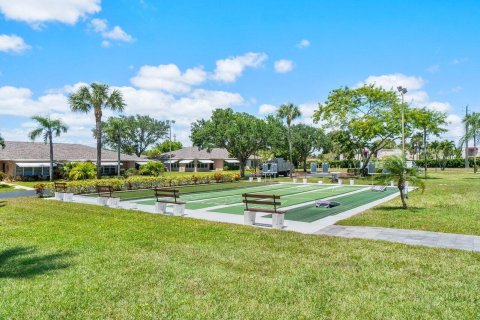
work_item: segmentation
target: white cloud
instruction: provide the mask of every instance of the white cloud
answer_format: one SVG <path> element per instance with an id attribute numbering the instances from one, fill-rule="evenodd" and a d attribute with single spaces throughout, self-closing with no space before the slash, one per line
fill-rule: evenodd
<path id="1" fill-rule="evenodd" d="M 440 71 L 440 65 L 436 64 L 434 65 L 432 65 L 427 68 L 427 71 L 430 73 L 436 73 Z"/>
<path id="2" fill-rule="evenodd" d="M 102 47 L 105 47 L 106 48 L 111 46 L 111 43 L 109 41 L 105 40 L 104 39 L 101 43 Z"/>
<path id="3" fill-rule="evenodd" d="M 26 22 L 32 26 L 37 27 L 47 22 L 58 22 L 73 25 L 80 19 L 92 14 L 97 13 L 101 10 L 101 0 L 0 0 L 0 12 L 8 19 Z"/>
<path id="4" fill-rule="evenodd" d="M 363 82 L 358 84 L 357 86 L 364 84 L 373 84 L 382 87 L 387 90 L 392 89 L 396 90 L 397 86 L 401 86 L 406 88 L 410 91 L 414 91 L 420 89 L 424 86 L 425 82 L 421 77 L 409 76 L 399 73 L 391 74 L 376 76 L 370 76 L 363 81 Z"/>
<path id="5" fill-rule="evenodd" d="M 425 105 L 427 109 L 440 112 L 445 113 L 451 110 L 451 107 L 449 103 L 447 102 L 437 102 L 433 101 L 435 102 L 429 102 Z"/>
<path id="6" fill-rule="evenodd" d="M 29 49 L 31 47 L 24 42 L 24 39 L 16 35 L 11 34 L 13 35 L 0 34 L 0 52 L 13 53 L 21 53 Z"/>
<path id="7" fill-rule="evenodd" d="M 280 59 L 282 60 L 277 60 L 274 65 L 275 71 L 278 73 L 286 73 L 292 71 L 294 67 L 294 65 L 293 61 L 284 59 Z"/>
<path id="8" fill-rule="evenodd" d="M 203 67 L 197 67 L 188 69 L 182 73 L 180 69 L 174 64 L 167 64 L 169 65 L 149 66 L 142 66 L 136 76 L 131 79 L 131 83 L 136 86 L 143 89 L 153 89 L 160 90 L 171 93 L 185 93 L 191 91 L 191 86 L 203 83 L 207 79 L 207 74 L 203 69 Z"/>
<path id="9" fill-rule="evenodd" d="M 47 111 L 45 110 L 58 111 L 65 111 L 68 109 L 67 104 L 67 100 L 65 96 L 61 94 L 47 94 L 37 99 L 33 99 L 33 94 L 29 88 L 21 88 L 10 86 L 0 87 L 0 115 L 25 116 L 32 116 Z"/>
<path id="10" fill-rule="evenodd" d="M 277 107 L 273 105 L 269 104 L 263 104 L 259 106 L 258 114 L 261 115 L 266 115 L 274 113 L 277 111 Z"/>
<path id="11" fill-rule="evenodd" d="M 92 19 L 91 24 L 92 29 L 96 32 L 101 34 L 104 39 L 114 40 L 115 41 L 130 42 L 134 40 L 132 36 L 128 34 L 118 25 L 109 30 L 107 20 L 103 19 L 99 19 L 95 18 L 97 19 Z M 106 47 L 110 46 L 110 41 L 103 41 L 102 46 Z"/>
<path id="12" fill-rule="evenodd" d="M 248 67 L 253 68 L 259 68 L 268 57 L 265 53 L 260 53 L 250 52 L 240 56 L 232 57 L 225 59 L 216 61 L 216 68 L 212 77 L 215 80 L 223 82 L 235 82 L 238 77 L 242 75 L 243 71 Z"/>
<path id="13" fill-rule="evenodd" d="M 297 45 L 297 47 L 302 49 L 304 48 L 308 48 L 310 45 L 311 44 L 309 40 L 305 39 L 302 39 Z"/>
<path id="14" fill-rule="evenodd" d="M 467 57 L 463 57 L 461 58 L 455 58 L 452 60 L 452 64 L 457 65 L 464 63 L 468 61 L 468 58 Z"/>

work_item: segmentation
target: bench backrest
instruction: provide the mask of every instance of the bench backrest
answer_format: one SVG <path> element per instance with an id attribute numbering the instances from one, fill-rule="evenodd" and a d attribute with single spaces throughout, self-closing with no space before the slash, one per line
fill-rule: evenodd
<path id="1" fill-rule="evenodd" d="M 108 185 L 98 185 L 97 188 L 97 192 L 99 197 L 112 197 L 112 194 L 113 190 L 112 186 Z"/>
<path id="2" fill-rule="evenodd" d="M 66 192 L 67 190 L 67 184 L 63 182 L 64 183 L 60 182 L 54 182 L 54 186 L 55 192 Z"/>
<path id="3" fill-rule="evenodd" d="M 243 203 L 245 203 L 246 210 L 248 211 L 248 206 L 249 204 L 260 205 L 272 206 L 275 213 L 276 211 L 277 213 L 277 206 L 281 206 L 281 202 L 277 201 L 281 199 L 279 195 L 256 194 L 249 193 L 246 193 L 242 194 L 243 199 L 244 197 Z"/>
<path id="4" fill-rule="evenodd" d="M 178 198 L 179 198 L 179 191 L 178 189 L 170 188 L 156 188 L 152 189 L 154 190 L 157 202 L 161 202 L 162 201 L 161 198 L 173 198 L 175 203 L 176 203 Z"/>

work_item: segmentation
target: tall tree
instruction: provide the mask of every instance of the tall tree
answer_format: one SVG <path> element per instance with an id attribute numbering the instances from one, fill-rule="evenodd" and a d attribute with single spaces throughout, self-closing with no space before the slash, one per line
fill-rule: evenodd
<path id="1" fill-rule="evenodd" d="M 102 123 L 102 140 L 103 144 L 117 151 L 117 173 L 119 177 L 121 174 L 121 151 L 126 148 L 127 144 L 125 136 L 129 130 L 128 124 L 126 122 L 124 117 L 110 117 L 107 121 Z M 96 129 L 93 129 L 93 134 L 96 139 Z"/>
<path id="2" fill-rule="evenodd" d="M 407 115 L 414 130 L 419 130 L 423 135 L 423 142 L 424 164 L 425 178 L 427 175 L 428 164 L 427 157 L 427 140 L 429 135 L 433 135 L 437 137 L 442 133 L 447 131 L 444 127 L 447 123 L 446 122 L 446 114 L 424 108 L 420 109 L 416 108 L 411 108 Z"/>
<path id="3" fill-rule="evenodd" d="M 246 113 L 241 113 L 235 112 L 229 108 L 227 109 L 216 109 L 209 120 L 202 119 L 192 123 L 190 137 L 194 145 L 200 148 L 209 150 L 215 147 L 224 148 L 228 151 L 230 155 L 236 158 L 240 161 L 240 173 L 242 177 L 244 176 L 246 163 L 250 156 L 254 154 L 256 150 L 262 150 L 267 143 L 268 135 L 264 121 Z"/>
<path id="4" fill-rule="evenodd" d="M 292 146 L 291 127 L 292 121 L 301 116 L 301 112 L 300 112 L 299 108 L 292 103 L 287 103 L 289 104 L 283 104 L 278 108 L 277 113 L 277 114 L 280 118 L 285 120 L 288 132 L 288 140 L 289 150 L 290 162 L 293 163 L 292 150 Z M 292 177 L 292 171 L 290 171 L 290 177 Z"/>
<path id="5" fill-rule="evenodd" d="M 2 147 L 2 149 L 5 148 L 5 141 L 1 135 L 0 136 L 0 147 Z"/>
<path id="6" fill-rule="evenodd" d="M 49 175 L 50 181 L 53 181 L 53 163 L 54 159 L 53 136 L 58 137 L 63 133 L 67 132 L 68 128 L 60 119 L 53 120 L 48 117 L 35 116 L 31 118 L 36 121 L 39 126 L 29 133 L 30 140 L 34 140 L 39 137 L 42 136 L 45 144 L 49 143 L 50 163 L 50 173 Z"/>
<path id="7" fill-rule="evenodd" d="M 328 145 L 327 138 L 323 131 L 323 130 L 304 124 L 299 124 L 291 126 L 292 136 L 292 142 L 293 148 L 292 150 L 294 163 L 298 165 L 298 164 L 302 163 L 304 168 L 304 172 L 308 171 L 307 170 L 307 158 L 311 155 L 316 151 L 324 149 L 328 152 Z"/>
<path id="8" fill-rule="evenodd" d="M 477 143 L 480 137 L 480 112 L 474 112 L 468 115 L 463 119 L 464 125 L 468 126 L 468 130 L 465 134 L 460 140 L 460 145 L 462 146 L 470 141 L 468 140 L 473 140 L 474 162 L 474 173 L 477 173 L 477 165 L 476 161 L 477 153 Z M 468 154 L 465 155 L 468 157 Z"/>
<path id="9" fill-rule="evenodd" d="M 154 146 L 152 149 L 146 152 L 146 155 L 151 158 L 155 158 L 160 156 L 161 154 L 165 153 L 170 152 L 171 149 L 173 151 L 178 150 L 183 148 L 183 147 L 182 143 L 178 141 L 169 141 L 167 140 Z"/>
<path id="10" fill-rule="evenodd" d="M 319 109 L 314 113 L 314 122 L 324 121 L 329 128 L 336 130 L 339 128 L 347 133 L 351 141 L 350 143 L 358 147 L 358 153 L 362 154 L 365 149 L 370 151 L 365 158 L 361 169 L 364 173 L 372 156 L 389 143 L 401 137 L 402 128 L 400 119 L 402 106 L 396 93 L 392 91 L 388 91 L 370 84 L 354 89 L 346 87 L 334 90 L 328 96 L 327 101 L 323 104 L 319 104 Z M 408 111 L 408 106 L 404 104 L 404 108 Z"/>
<path id="11" fill-rule="evenodd" d="M 449 140 L 445 140 L 440 142 L 441 160 L 440 166 L 442 171 L 444 171 L 446 167 L 447 163 L 447 160 L 451 158 L 455 153 L 456 147 L 454 142 Z"/>
<path id="12" fill-rule="evenodd" d="M 436 172 L 439 164 L 439 159 L 441 151 L 441 145 L 440 141 L 434 141 L 430 143 L 428 147 L 430 153 L 434 156 L 435 162 L 435 170 Z"/>
<path id="13" fill-rule="evenodd" d="M 418 176 L 417 168 L 413 167 L 409 168 L 403 158 L 398 156 L 389 156 L 383 159 L 383 167 L 386 173 L 379 178 L 387 185 L 390 181 L 395 181 L 400 192 L 402 204 L 403 209 L 407 209 L 407 202 L 406 204 L 407 194 L 405 189 L 407 179 L 411 185 L 419 187 L 423 191 L 425 187 L 423 180 L 419 179 Z"/>
<path id="14" fill-rule="evenodd" d="M 74 93 L 69 96 L 69 102 L 71 110 L 75 112 L 79 112 L 88 113 L 93 110 L 96 124 L 95 128 L 96 132 L 95 136 L 97 141 L 96 145 L 97 151 L 96 167 L 97 171 L 97 178 L 101 179 L 101 164 L 102 142 L 102 118 L 103 110 L 123 111 L 126 105 L 120 91 L 115 89 L 115 90 L 110 91 L 109 86 L 105 84 L 93 83 L 89 86 L 82 86 Z"/>

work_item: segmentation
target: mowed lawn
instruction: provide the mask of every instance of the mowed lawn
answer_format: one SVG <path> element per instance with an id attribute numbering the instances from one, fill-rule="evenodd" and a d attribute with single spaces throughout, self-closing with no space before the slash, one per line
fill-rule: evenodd
<path id="1" fill-rule="evenodd" d="M 400 209 L 401 203 L 399 197 L 394 200 L 337 223 L 342 225 L 373 226 L 395 228 L 425 230 L 452 233 L 458 233 L 476 235 L 480 235 L 480 174 L 473 174 L 471 169 L 467 171 L 461 169 L 457 170 L 451 169 L 444 172 L 430 168 L 429 177 L 426 181 L 426 189 L 424 193 L 416 192 L 411 192 L 408 202 L 410 208 L 406 210 Z"/>
<path id="2" fill-rule="evenodd" d="M 475 319 L 480 317 L 480 254 L 461 251 L 418 247 L 375 241 L 345 239 L 255 228 L 93 206 L 36 199 L 16 199 L 0 204 L 0 319 L 277 319 L 438 319 Z"/>

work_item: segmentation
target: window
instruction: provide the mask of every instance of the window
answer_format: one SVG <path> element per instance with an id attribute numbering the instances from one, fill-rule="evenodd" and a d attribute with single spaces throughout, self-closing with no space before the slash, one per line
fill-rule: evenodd
<path id="1" fill-rule="evenodd" d="M 191 169 L 192 169 L 196 166 L 195 165 L 194 161 L 191 162 L 186 164 L 186 168 Z"/>
<path id="2" fill-rule="evenodd" d="M 117 167 L 115 166 L 102 166 L 102 175 L 115 175 L 117 172 Z"/>

